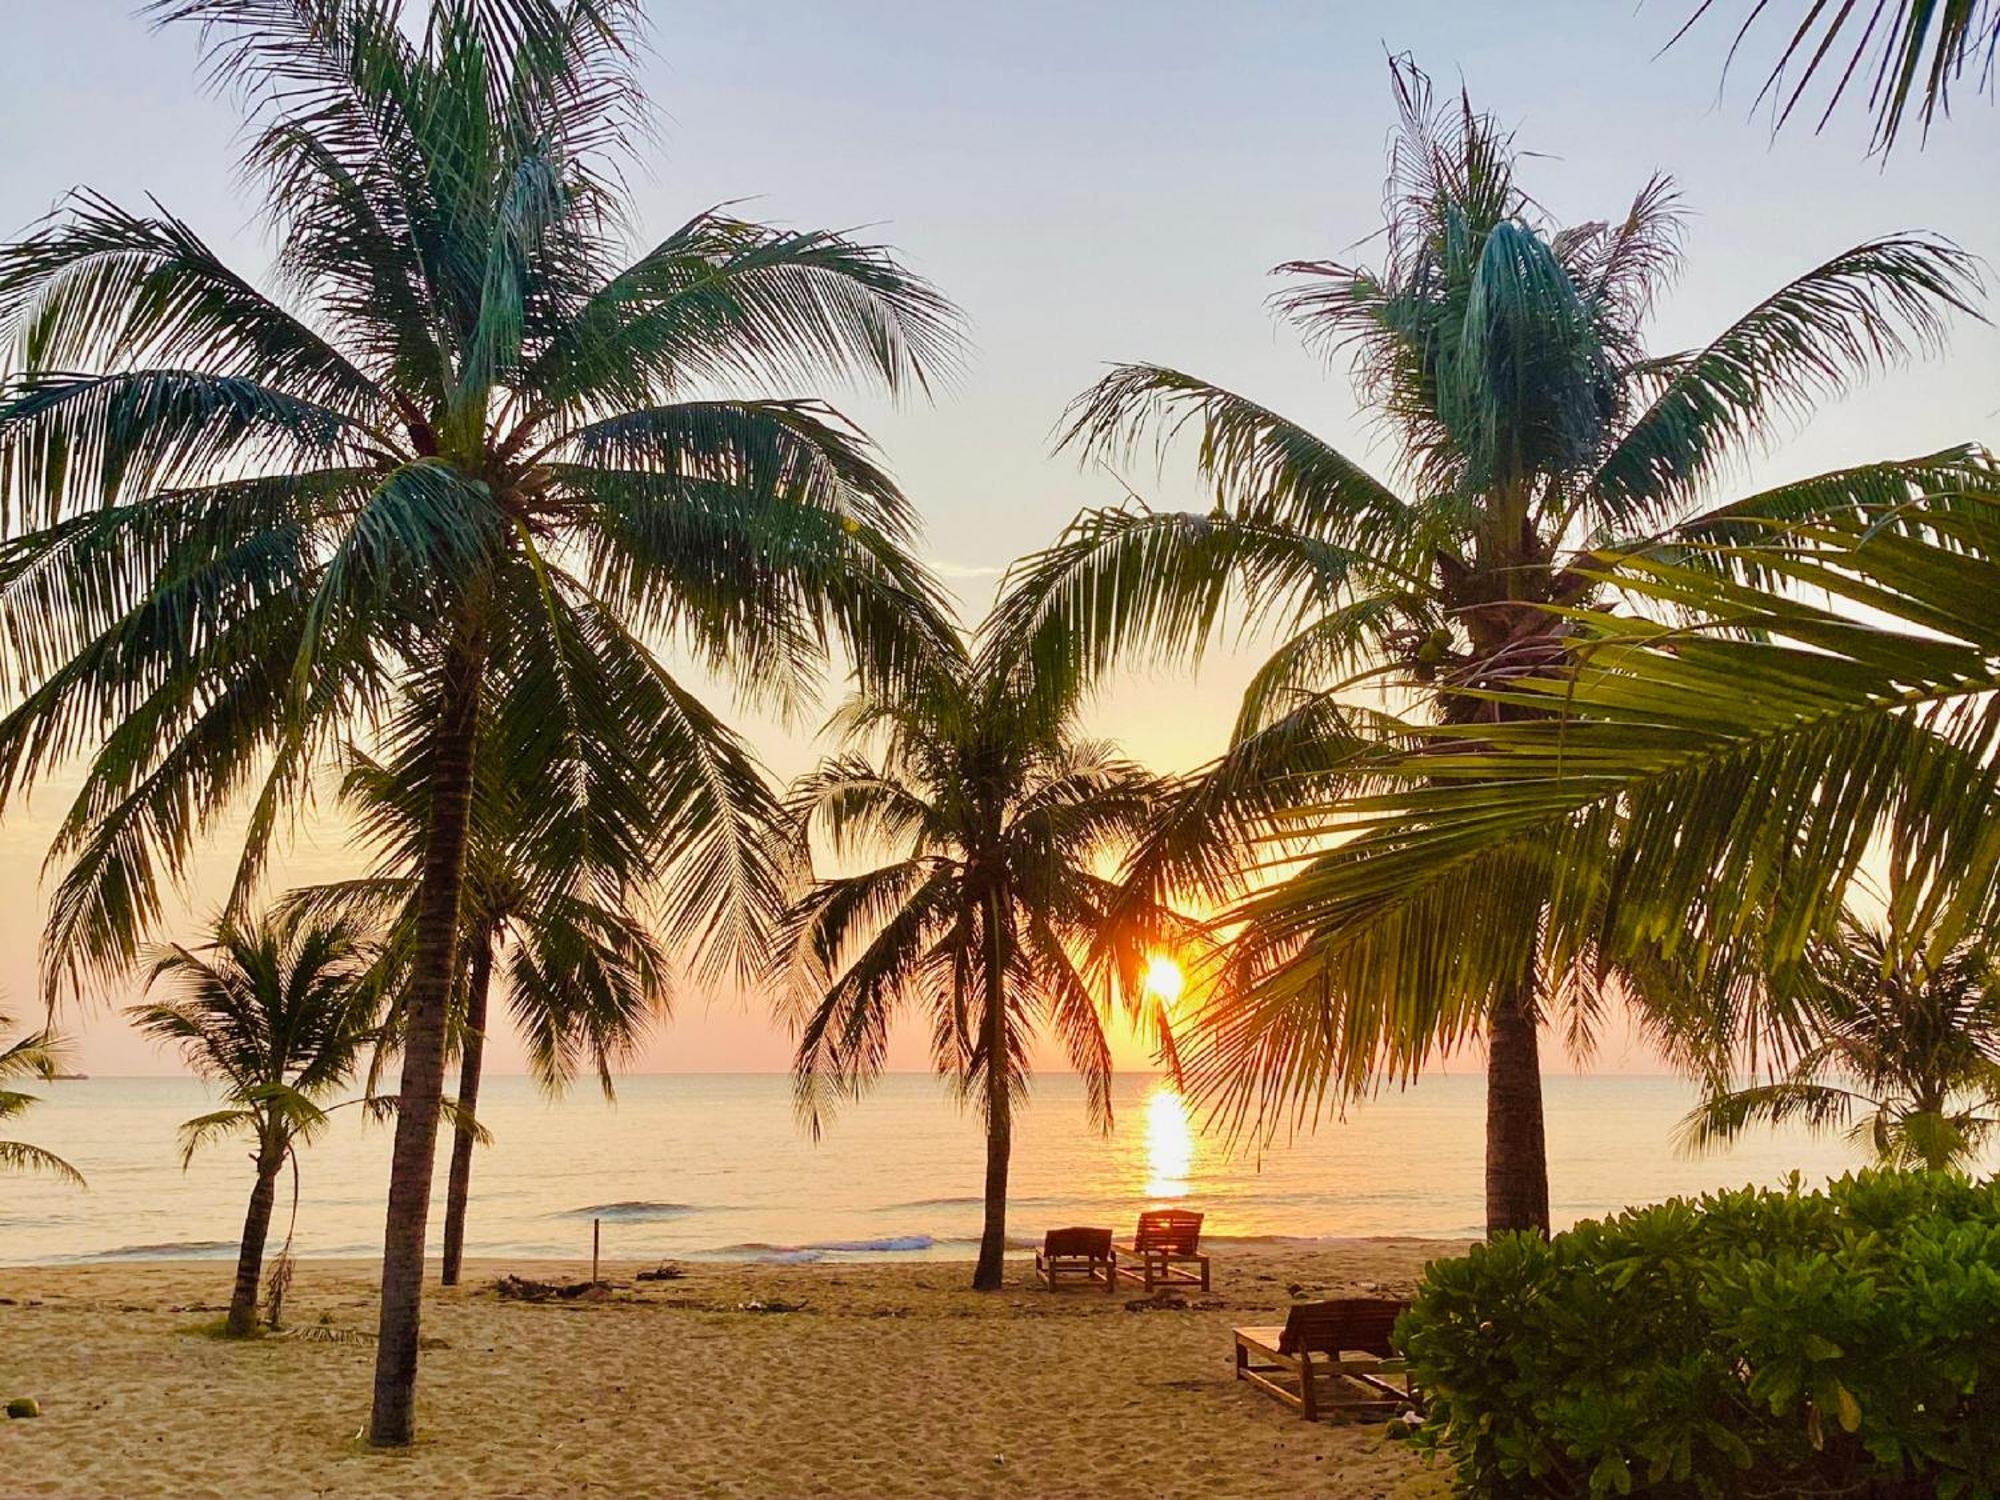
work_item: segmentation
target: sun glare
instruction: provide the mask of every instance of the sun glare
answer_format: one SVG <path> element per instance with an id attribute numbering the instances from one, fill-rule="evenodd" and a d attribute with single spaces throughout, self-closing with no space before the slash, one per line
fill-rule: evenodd
<path id="1" fill-rule="evenodd" d="M 1159 1001 L 1170 1010 L 1180 999 L 1185 987 L 1185 976 L 1179 965 L 1167 955 L 1153 955 L 1148 963 L 1144 981 L 1146 993 Z"/>
<path id="2" fill-rule="evenodd" d="M 1153 1093 L 1147 1104 L 1146 1133 L 1147 1195 L 1155 1199 L 1185 1197 L 1189 1191 L 1188 1180 L 1194 1158 L 1194 1139 L 1184 1099 L 1173 1088 L 1163 1086 Z"/>

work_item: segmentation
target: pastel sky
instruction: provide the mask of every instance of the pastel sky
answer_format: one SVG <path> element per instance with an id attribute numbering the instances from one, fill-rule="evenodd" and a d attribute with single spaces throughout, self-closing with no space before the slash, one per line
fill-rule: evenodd
<path id="1" fill-rule="evenodd" d="M 1720 19 L 1658 56 L 1694 1 L 1348 4 L 1326 1 L 937 4 L 930 0 L 652 0 L 655 35 L 647 82 L 663 113 L 659 148 L 635 186 L 637 223 L 654 238 L 703 208 L 730 199 L 754 216 L 801 226 L 869 227 L 960 302 L 971 332 L 967 370 L 934 404 L 897 410 L 867 397 L 839 401 L 875 434 L 928 518 L 928 552 L 976 615 L 1008 560 L 1047 541 L 1080 506 L 1116 500 L 1117 481 L 1050 455 L 1049 435 L 1066 402 L 1114 359 L 1150 359 L 1192 370 L 1303 420 L 1387 475 L 1394 465 L 1385 434 L 1356 409 L 1344 372 L 1308 355 L 1264 307 L 1278 261 L 1345 254 L 1377 227 L 1389 108 L 1385 52 L 1410 51 L 1448 89 L 1462 78 L 1476 103 L 1518 127 L 1528 188 L 1559 221 L 1613 217 L 1656 167 L 1676 175 L 1693 210 L 1686 275 L 1657 318 L 1657 348 L 1695 344 L 1789 277 L 1856 241 L 1894 229 L 1935 229 L 1990 259 L 2000 255 L 2000 123 L 1988 101 L 1969 97 L 1924 151 L 1912 136 L 1885 168 L 1866 160 L 1858 114 L 1817 135 L 1796 126 L 1775 140 L 1751 106 L 1772 36 L 1719 88 L 1730 23 Z M 125 0 L 65 0 L 0 8 L 0 231 L 23 228 L 77 184 L 137 206 L 149 192 L 255 274 L 267 252 L 234 171 L 237 114 L 198 86 L 193 33 L 153 33 Z M 2000 332 L 1967 321 L 1944 359 L 1879 380 L 1751 464 L 1744 485 L 1996 435 L 2000 413 Z M 1189 767 L 1221 746 L 1249 653 L 1218 655 L 1198 677 L 1135 674 L 1097 706 L 1099 725 L 1161 768 Z M 35 1011 L 35 942 L 45 908 L 39 865 L 62 800 L 56 785 L 0 823 L 0 1001 L 18 1016 Z M 640 1064 L 651 1069 L 766 1069 L 785 1065 L 787 1040 L 753 1003 L 690 994 Z M 88 1072 L 171 1069 L 102 1007 L 66 1015 Z M 337 831 L 309 830 L 279 876 L 293 884 L 354 869 Z M 796 772 L 812 752 L 808 729 L 750 724 L 775 772 Z M 181 936 L 214 904 L 224 847 L 174 918 Z M 1651 1060 L 1622 1034 L 1608 1039 L 1599 1067 L 1643 1070 Z M 1184 474 L 1124 476 L 1156 499 L 1191 498 Z M 922 1067 L 922 1037 L 910 1035 L 895 1060 Z M 502 1070 L 519 1064 L 510 1038 L 489 1054 Z"/>

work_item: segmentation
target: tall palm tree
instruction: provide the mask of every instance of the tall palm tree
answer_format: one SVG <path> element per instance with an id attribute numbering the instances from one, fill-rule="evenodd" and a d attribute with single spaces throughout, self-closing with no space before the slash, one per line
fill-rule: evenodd
<path id="1" fill-rule="evenodd" d="M 225 1107 L 194 1118 L 181 1127 L 184 1167 L 205 1143 L 245 1135 L 252 1142 L 255 1180 L 248 1206 L 225 1330 L 234 1338 L 254 1335 L 259 1285 L 279 1174 L 288 1161 L 297 1173 L 296 1151 L 327 1122 L 327 1102 L 351 1082 L 363 1053 L 376 1040 L 380 990 L 374 980 L 375 957 L 359 928 L 344 920 L 324 921 L 295 917 L 217 923 L 210 942 L 197 950 L 169 944 L 151 966 L 147 988 L 168 987 L 173 994 L 132 1007 L 127 1013 L 141 1032 L 178 1047 L 192 1070 L 223 1085 Z"/>
<path id="2" fill-rule="evenodd" d="M 832 860 L 864 868 L 811 880 L 786 914 L 781 951 L 799 1018 L 796 1070 L 800 1106 L 817 1129 L 828 1091 L 857 1095 L 881 1072 L 894 1016 L 907 1008 L 927 1017 L 936 1069 L 977 1105 L 986 1131 L 984 1218 L 974 1289 L 1001 1286 L 1013 1111 L 1026 1094 L 1029 1045 L 1038 1026 L 1053 1032 L 1084 1082 L 1093 1123 L 1109 1127 L 1111 1055 L 1100 1017 L 1100 990 L 1138 996 L 1134 965 L 1150 945 L 1171 940 L 1169 922 L 1109 924 L 1117 890 L 1096 866 L 1141 830 L 1158 794 L 1158 780 L 1101 742 L 1080 739 L 1063 717 L 1044 716 L 1013 674 L 987 672 L 955 653 L 942 657 L 922 688 L 893 698 L 858 698 L 835 719 L 850 746 L 795 782 L 790 802 L 801 858 L 809 865 L 815 837 Z"/>
<path id="3" fill-rule="evenodd" d="M 56 1076 L 63 1047 L 60 1039 L 45 1031 L 23 1035 L 0 1050 L 0 1084 L 11 1079 L 27 1078 L 50 1079 Z M 74 1167 L 55 1154 L 25 1142 L 0 1139 L 0 1170 L 21 1172 L 42 1171 L 82 1187 L 85 1179 Z M 19 1117 L 35 1104 L 39 1097 L 0 1086 L 0 1121 Z M 9 1018 L 0 1014 L 0 1029 L 12 1025 Z"/>
<path id="4" fill-rule="evenodd" d="M 1652 305 L 1678 266 L 1681 211 L 1670 181 L 1654 177 L 1618 221 L 1555 228 L 1516 182 L 1513 140 L 1467 102 L 1438 107 L 1423 74 L 1401 59 L 1391 64 L 1400 127 L 1391 150 L 1385 252 L 1380 268 L 1296 262 L 1280 306 L 1318 344 L 1355 352 L 1359 388 L 1399 437 L 1403 488 L 1393 488 L 1301 426 L 1234 392 L 1161 365 L 1121 365 L 1075 403 L 1065 441 L 1090 458 L 1120 458 L 1146 439 L 1195 433 L 1197 470 L 1216 495 L 1208 515 L 1158 512 L 1137 502 L 1081 515 L 1054 546 L 1018 567 L 993 621 L 993 650 L 1025 654 L 1051 692 L 1078 691 L 1135 650 L 1187 662 L 1218 634 L 1231 609 L 1286 638 L 1251 681 L 1227 753 L 1193 783 L 1135 860 L 1131 879 L 1151 895 L 1186 889 L 1215 904 L 1240 895 L 1248 872 L 1268 869 L 1270 845 L 1302 831 L 1287 810 L 1348 785 L 1357 765 L 1441 726 L 1488 725 L 1532 710 L 1495 692 L 1563 662 L 1571 632 L 1564 615 L 1603 596 L 1606 559 L 1733 536 L 1759 521 L 1909 493 L 1959 474 L 1967 456 L 1953 453 L 1838 472 L 1703 509 L 1733 462 L 1787 418 L 1877 366 L 1938 342 L 1951 309 L 1967 307 L 1977 285 L 1971 259 L 1945 243 L 1905 234 L 1853 247 L 1781 288 L 1699 350 L 1656 356 L 1643 343 Z M 1484 1035 L 1488 1075 L 1487 1214 L 1489 1229 L 1548 1228 L 1548 1197 L 1537 1027 L 1571 977 L 1545 961 L 1536 897 L 1505 928 L 1473 929 L 1438 911 L 1453 949 L 1488 948 L 1488 989 L 1468 1005 L 1443 1005 L 1434 973 L 1323 943 L 1237 949 L 1238 988 L 1251 984 L 1270 1024 L 1221 1088 L 1314 1108 L 1331 1081 L 1349 1095 L 1418 1071 L 1435 1050 Z M 1414 723 L 1359 710 L 1342 696 L 1369 685 L 1423 709 Z M 1560 874 L 1529 859 L 1507 876 L 1508 889 L 1528 896 Z"/>
<path id="5" fill-rule="evenodd" d="M 1796 1017 L 1807 1043 L 1779 1079 L 1732 1088 L 1725 1074 L 1714 1078 L 1708 1097 L 1684 1120 L 1684 1140 L 1696 1151 L 1733 1142 L 1754 1124 L 1803 1123 L 1814 1129 L 1846 1128 L 1854 1141 L 1869 1143 L 1882 1164 L 1943 1170 L 1969 1164 L 2000 1129 L 2000 978 L 1985 941 L 1967 941 L 1934 960 L 1919 946 L 1850 918 L 1838 936 L 1813 945 Z"/>
<path id="6" fill-rule="evenodd" d="M 2000 49 L 2000 4 L 1992 0 L 1869 0 L 1865 3 L 1801 0 L 1796 23 L 1757 98 L 1774 102 L 1780 126 L 1792 116 L 1814 79 L 1838 70 L 1818 123 L 1823 129 L 1853 84 L 1865 79 L 1875 120 L 1873 146 L 1885 153 L 1893 146 L 1912 104 L 1918 104 L 1924 137 L 1938 116 L 1949 114 L 1951 88 L 1971 69 L 1979 91 L 1992 92 L 1996 49 Z M 1731 60 L 1770 8 L 1770 0 L 1753 0 L 1731 46 Z M 1715 0 L 1703 0 L 1671 41 L 1677 42 L 1715 7 Z M 1787 71 L 1797 69 L 1788 88 Z"/>
<path id="7" fill-rule="evenodd" d="M 451 1035 L 458 1065 L 442 1253 L 442 1285 L 460 1282 L 474 1148 L 484 1133 L 476 1119 L 492 988 L 497 971 L 515 1024 L 527 1040 L 530 1067 L 545 1091 L 559 1092 L 586 1063 L 595 1068 L 607 1098 L 613 1097 L 612 1067 L 635 1048 L 651 1018 L 665 1013 L 670 996 L 667 958 L 642 913 L 626 905 L 607 906 L 593 895 L 600 885 L 622 890 L 655 862 L 647 858 L 610 870 L 575 860 L 554 873 L 537 868 L 532 789 L 508 784 L 504 768 L 517 762 L 490 738 L 482 747 L 461 909 L 460 976 L 455 989 Z M 382 849 L 381 874 L 293 892 L 289 902 L 312 909 L 349 911 L 388 924 L 401 935 L 392 958 L 406 958 L 422 844 L 423 786 L 411 763 L 384 763 L 357 751 L 342 796 L 360 815 L 360 829 Z M 777 812 L 751 766 L 744 760 L 731 768 L 740 780 L 736 799 L 767 828 Z M 776 877 L 762 848 L 745 848 L 745 873 L 768 885 L 755 904 L 774 909 Z M 666 830 L 625 829 L 643 851 L 662 846 Z M 685 899 L 669 908 L 685 917 L 687 892 L 674 892 Z"/>
<path id="8" fill-rule="evenodd" d="M 956 321 L 947 303 L 882 248 L 832 233 L 780 231 L 708 211 L 634 257 L 620 214 L 621 170 L 645 120 L 633 59 L 642 20 L 638 0 L 434 0 L 419 20 L 393 0 L 153 0 L 152 16 L 203 28 L 213 77 L 243 100 L 285 303 L 228 269 L 184 221 L 84 194 L 0 257 L 0 326 L 12 372 L 0 397 L 0 631 L 19 701 L 0 723 L 0 805 L 71 758 L 85 759 L 83 785 L 51 854 L 66 865 L 45 938 L 51 988 L 93 981 L 130 965 L 159 913 L 159 877 L 181 874 L 199 837 L 248 794 L 251 814 L 232 909 L 256 887 L 273 835 L 338 748 L 415 705 L 427 800 L 388 1208 L 372 1440 L 397 1445 L 411 1438 L 425 1239 L 475 757 L 484 726 L 511 715 L 542 724 L 544 842 L 616 836 L 614 782 L 682 800 L 681 878 L 727 897 L 735 844 L 710 784 L 691 795 L 717 726 L 645 643 L 667 638 L 762 701 L 803 704 L 836 639 L 866 682 L 894 680 L 936 626 L 931 581 L 906 553 L 913 515 L 863 436 L 819 400 L 742 394 L 854 378 L 916 391 L 953 357 Z"/>
<path id="9" fill-rule="evenodd" d="M 1440 1013 L 1469 1013 L 1509 971 L 1497 946 L 1457 939 L 1536 923 L 1551 966 L 1593 975 L 1628 963 L 1639 995 L 1660 978 L 1695 995 L 1708 1040 L 1682 1057 L 1699 1069 L 1707 1049 L 1757 1042 L 1774 1019 L 1796 1040 L 1799 999 L 1812 995 L 1812 955 L 1834 936 L 1873 850 L 1888 849 L 1898 876 L 1888 895 L 1894 966 L 1937 973 L 1967 939 L 2000 923 L 2000 523 L 2000 471 L 1894 505 L 1863 505 L 1672 559 L 1629 557 L 1617 564 L 1619 590 L 1667 619 L 1574 612 L 1573 661 L 1562 673 L 1519 679 L 1492 697 L 1535 711 L 1503 722 L 1435 729 L 1421 747 L 1371 761 L 1368 792 L 1299 808 L 1293 830 L 1339 847 L 1226 913 L 1253 951 L 1312 945 L 1384 974 L 1423 972 Z M 1312 1013 L 1276 984 L 1228 1008 L 1212 1032 L 1209 1059 L 1226 1071 L 1305 1056 L 1326 1067 Z M 1537 886 L 1517 878 L 1524 866 L 1562 872 Z"/>

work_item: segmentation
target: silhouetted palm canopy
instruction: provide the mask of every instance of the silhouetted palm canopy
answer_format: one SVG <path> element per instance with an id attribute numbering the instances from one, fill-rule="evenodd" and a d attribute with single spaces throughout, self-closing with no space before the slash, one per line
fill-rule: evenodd
<path id="1" fill-rule="evenodd" d="M 514 776 L 537 789 L 537 869 L 555 870 L 588 840 L 618 840 L 625 796 L 685 797 L 688 768 L 713 764 L 713 726 L 653 651 L 668 642 L 762 701 L 793 708 L 809 697 L 836 643 L 867 684 L 897 680 L 940 627 L 929 579 L 907 554 L 912 512 L 862 436 L 823 402 L 782 393 L 830 378 L 920 390 L 955 348 L 951 309 L 884 249 L 832 233 L 779 231 L 711 211 L 639 251 L 620 215 L 621 173 L 646 123 L 633 59 L 642 17 L 638 0 L 435 0 L 417 17 L 394 0 L 154 0 L 151 15 L 203 26 L 214 79 L 243 99 L 251 120 L 246 161 L 277 243 L 272 295 L 228 269 L 183 221 L 83 195 L 0 259 L 0 325 L 12 370 L 0 406 L 0 619 L 19 703 L 0 723 L 0 804 L 72 757 L 86 759 L 83 785 L 52 852 L 68 865 L 53 903 L 44 962 L 51 990 L 125 967 L 200 835 L 247 793 L 252 809 L 232 909 L 241 909 L 280 825 L 330 757 L 412 704 L 425 737 L 426 845 L 404 1013 L 402 1087 L 390 1187 L 373 1438 L 410 1441 L 428 1191 L 477 747 L 496 720 L 540 726 Z M 729 897 L 729 844 L 711 787 L 683 804 L 689 834 L 673 851 L 690 882 Z"/>
<path id="2" fill-rule="evenodd" d="M 2000 46 L 2000 4 L 1981 0 L 1802 0 L 1792 29 L 1758 96 L 1773 102 L 1780 126 L 1793 114 L 1815 80 L 1830 83 L 1819 125 L 1823 127 L 1852 89 L 1866 84 L 1868 106 L 1875 116 L 1874 145 L 1885 152 L 1893 145 L 1913 104 L 1917 105 L 1925 138 L 1939 115 L 1949 115 L 1951 89 L 1970 72 L 1979 91 L 1992 92 L 1996 51 Z M 1772 8 L 1770 0 L 1754 0 L 1740 25 L 1730 52 L 1731 60 Z M 1677 41 L 1715 8 L 1715 0 L 1704 0 L 1672 40 Z M 1773 33 L 1782 37 L 1789 19 L 1773 18 Z"/>
<path id="3" fill-rule="evenodd" d="M 59 1041 L 45 1031 L 20 1036 L 0 1050 L 0 1085 L 10 1080 L 27 1078 L 48 1080 L 56 1075 L 61 1049 Z M 48 1151 L 25 1142 L 0 1139 L 0 1171 L 47 1172 L 78 1186 L 84 1185 L 84 1179 L 68 1162 Z M 18 1118 L 37 1102 L 39 1096 L 0 1086 L 0 1120 Z M 0 1014 L 0 1029 L 11 1024 L 8 1018 Z"/>
<path id="4" fill-rule="evenodd" d="M 810 876 L 815 854 L 859 870 L 810 880 L 786 913 L 780 950 L 799 1024 L 796 1064 L 799 1104 L 817 1129 L 828 1091 L 859 1093 L 883 1070 L 894 1017 L 912 1011 L 928 1020 L 936 1069 L 977 1105 L 986 1133 L 984 1220 L 973 1288 L 992 1291 L 1003 1284 L 1012 1113 L 1030 1079 L 1029 1045 L 1039 1030 L 1053 1032 L 1083 1083 L 1093 1123 L 1110 1128 L 1112 1059 L 1102 1017 L 1121 996 L 1137 1012 L 1143 991 L 1138 976 L 1149 951 L 1176 948 L 1181 932 L 1171 913 L 1125 902 L 1099 865 L 1131 843 L 1155 810 L 1161 783 L 1105 743 L 1079 737 L 1067 712 L 1050 713 L 1016 670 L 976 665 L 962 650 L 939 652 L 923 684 L 902 694 L 858 697 L 835 720 L 851 747 L 794 783 L 790 809 L 801 868 Z"/>
<path id="5" fill-rule="evenodd" d="M 168 995 L 127 1009 L 140 1032 L 179 1049 L 190 1069 L 222 1085 L 225 1106 L 185 1122 L 181 1133 L 184 1162 L 213 1140 L 242 1134 L 273 1146 L 279 1160 L 326 1125 L 328 1103 L 351 1083 L 362 1056 L 379 1038 L 377 1022 L 382 1000 L 373 948 L 362 928 L 348 920 L 292 915 L 243 924 L 219 922 L 210 942 L 198 948 L 167 944 L 149 968 L 146 985 Z"/>
<path id="6" fill-rule="evenodd" d="M 1754 1125 L 1799 1122 L 1814 1130 L 1843 1129 L 1887 1165 L 1939 1169 L 1968 1165 L 2000 1128 L 2000 982 L 1986 941 L 1969 941 L 1934 959 L 1921 945 L 1895 940 L 1886 931 L 1850 918 L 1837 935 L 1812 944 L 1792 1021 L 1801 1042 L 1788 1068 L 1770 1082 L 1735 1088 L 1719 1077 L 1705 1102 L 1684 1121 L 1684 1141 L 1697 1150 L 1733 1141 Z"/>
<path id="7" fill-rule="evenodd" d="M 889 699 L 857 699 L 835 721 L 850 746 L 795 782 L 788 801 L 803 868 L 811 870 L 816 840 L 821 867 L 863 864 L 864 869 L 813 879 L 788 910 L 779 947 L 800 1019 L 797 1066 L 801 1109 L 817 1120 L 828 1088 L 852 1094 L 874 1080 L 884 1064 L 892 1019 L 909 1010 L 929 1020 L 935 1066 L 987 1110 L 992 1017 L 1004 1021 L 1004 1078 L 1011 1094 L 1026 1086 L 1029 1042 L 1044 1027 L 1058 1038 L 1085 1088 L 1094 1121 L 1109 1125 L 1111 1059 L 1100 1010 L 1116 994 L 1139 999 L 1138 967 L 1155 945 L 1172 949 L 1179 933 L 1170 913 L 1146 912 L 1144 922 L 1111 923 L 1120 892 L 1099 865 L 1144 828 L 1161 783 L 1105 742 L 1079 737 L 1065 720 L 1046 716 L 1015 680 L 986 672 L 960 655 L 941 662 L 921 690 Z"/>
<path id="8" fill-rule="evenodd" d="M 991 628 L 991 652 L 1025 652 L 1040 681 L 1079 693 L 1134 651 L 1190 662 L 1232 622 L 1283 638 L 1247 690 L 1229 751 L 1188 786 L 1133 862 L 1133 881 L 1148 893 L 1184 891 L 1223 906 L 1324 830 L 1294 812 L 1366 788 L 1361 770 L 1455 724 L 1479 732 L 1548 703 L 1509 700 L 1509 685 L 1559 670 L 1575 645 L 1567 613 L 1616 596 L 1609 561 L 1634 556 L 1734 567 L 1733 555 L 1709 545 L 1743 539 L 1771 521 L 1895 502 L 1962 478 L 1974 455 L 1955 452 L 1831 473 L 1716 505 L 1713 494 L 1749 451 L 1870 370 L 1934 345 L 1978 289 L 1971 258 L 1934 238 L 1901 234 L 1847 249 L 1774 293 L 1699 349 L 1657 355 L 1644 340 L 1653 305 L 1678 270 L 1682 214 L 1670 181 L 1656 176 L 1619 220 L 1556 228 L 1517 184 L 1512 139 L 1465 101 L 1439 107 L 1419 71 L 1393 65 L 1397 109 L 1381 266 L 1295 262 L 1279 307 L 1321 348 L 1354 353 L 1359 391 L 1399 439 L 1400 484 L 1386 483 L 1304 427 L 1239 394 L 1162 365 L 1120 366 L 1076 402 L 1065 440 L 1088 457 L 1118 458 L 1147 441 L 1192 437 L 1197 471 L 1216 497 L 1208 514 L 1158 512 L 1137 502 L 1081 515 L 1057 545 L 1018 566 Z M 1405 1076 L 1473 1030 L 1525 971 L 1542 998 L 1590 995 L 1541 940 L 1540 910 L 1559 871 L 1518 843 L 1498 886 L 1510 897 L 1505 925 L 1463 920 L 1444 902 L 1350 931 L 1318 924 L 1301 887 L 1280 886 L 1257 898 L 1261 927 L 1235 946 L 1228 1027 L 1209 1037 L 1210 1087 L 1308 1107 L 1388 1073 Z M 1425 711 L 1403 720 L 1355 705 L 1362 688 Z"/>

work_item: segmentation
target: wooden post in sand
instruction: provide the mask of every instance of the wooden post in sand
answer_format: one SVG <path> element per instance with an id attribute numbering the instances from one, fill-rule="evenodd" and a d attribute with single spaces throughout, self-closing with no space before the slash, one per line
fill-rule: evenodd
<path id="1" fill-rule="evenodd" d="M 593 1218 L 593 1246 L 591 1283 L 594 1287 L 599 1281 L 599 1256 L 601 1233 L 601 1219 Z"/>

